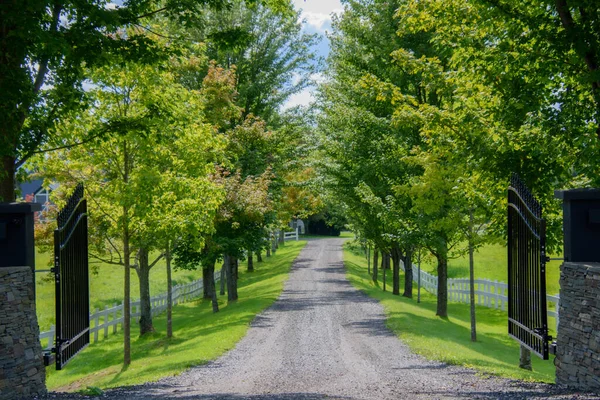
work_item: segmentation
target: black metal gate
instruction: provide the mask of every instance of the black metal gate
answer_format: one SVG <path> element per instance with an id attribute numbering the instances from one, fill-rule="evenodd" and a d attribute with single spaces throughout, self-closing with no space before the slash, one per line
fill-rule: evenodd
<path id="1" fill-rule="evenodd" d="M 68 361 L 89 344 L 89 291 L 88 268 L 88 241 L 87 210 L 86 201 L 83 197 L 83 185 L 79 184 L 65 206 L 59 213 L 57 219 L 58 227 L 54 233 L 54 243 L 55 253 L 54 268 L 56 291 L 56 339 L 54 351 L 56 355 L 56 369 L 60 370 Z"/>
<path id="2" fill-rule="evenodd" d="M 546 297 L 545 265 L 547 261 L 545 246 L 546 242 L 546 223 L 542 216 L 542 209 L 539 203 L 516 174 L 512 174 L 508 193 L 508 334 L 546 361 L 549 357 L 549 343 L 552 339 L 548 334 Z"/>

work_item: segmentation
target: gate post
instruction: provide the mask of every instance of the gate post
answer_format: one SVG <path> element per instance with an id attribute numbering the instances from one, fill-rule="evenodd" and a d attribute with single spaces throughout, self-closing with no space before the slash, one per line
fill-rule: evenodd
<path id="1" fill-rule="evenodd" d="M 35 270 L 34 222 L 34 212 L 41 210 L 41 205 L 36 203 L 0 203 L 0 255 L 0 268 L 4 267 L 21 266 L 30 266 L 32 270 Z"/>
<path id="2" fill-rule="evenodd" d="M 557 335 L 556 374 L 556 382 L 583 390 L 600 390 L 600 263 L 586 263 L 566 262 L 561 266 L 559 312 L 560 317 Z"/>
<path id="3" fill-rule="evenodd" d="M 46 394 L 45 373 L 35 305 L 35 251 L 33 231 L 34 220 L 33 213 L 41 210 L 41 205 L 33 203 L 0 203 L 0 375 L 0 398 L 4 400 Z"/>
<path id="4" fill-rule="evenodd" d="M 45 373 L 41 345 L 39 339 L 39 327 L 37 322 L 34 290 L 34 274 L 29 266 L 0 268 L 0 395 L 0 399 L 7 400 L 21 398 L 27 398 L 46 393 L 45 380 Z"/>
<path id="5" fill-rule="evenodd" d="M 575 189 L 564 191 L 556 191 L 554 196 L 563 200 L 563 222 L 565 261 L 561 267 L 559 311 L 560 318 L 557 331 L 556 372 L 556 382 L 582 390 L 600 390 L 600 250 L 597 245 L 600 238 L 600 189 Z"/>

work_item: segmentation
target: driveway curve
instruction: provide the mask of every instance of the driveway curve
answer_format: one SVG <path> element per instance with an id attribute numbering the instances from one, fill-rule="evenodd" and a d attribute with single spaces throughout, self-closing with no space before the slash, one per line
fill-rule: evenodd
<path id="1" fill-rule="evenodd" d="M 531 384 L 482 376 L 471 370 L 430 361 L 414 354 L 385 326 L 385 315 L 381 305 L 357 290 L 346 279 L 342 258 L 343 239 L 322 239 L 309 241 L 294 263 L 289 278 L 279 299 L 268 309 L 256 317 L 247 334 L 235 348 L 213 362 L 193 368 L 177 376 L 135 387 L 110 390 L 105 393 L 108 399 L 282 399 L 286 400 L 307 399 L 525 399 L 585 399 L 598 397 L 561 390 L 553 385 Z"/>

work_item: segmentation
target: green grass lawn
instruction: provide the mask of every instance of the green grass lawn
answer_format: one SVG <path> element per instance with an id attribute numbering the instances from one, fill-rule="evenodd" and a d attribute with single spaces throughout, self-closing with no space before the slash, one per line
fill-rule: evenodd
<path id="1" fill-rule="evenodd" d="M 485 279 L 503 282 L 507 282 L 507 247 L 500 244 L 486 244 L 477 250 L 474 256 L 474 269 L 475 279 Z M 555 295 L 559 293 L 559 288 L 560 266 L 563 261 L 552 261 L 546 264 L 546 271 L 547 293 L 551 295 Z M 469 262 L 468 253 L 461 257 L 450 260 L 448 266 L 448 278 L 469 278 Z M 425 256 L 422 261 L 422 270 L 437 276 L 437 265 L 435 259 L 430 256 Z M 412 263 L 417 263 L 416 256 Z"/>
<path id="2" fill-rule="evenodd" d="M 67 391 L 75 391 L 91 387 L 106 388 L 139 384 L 178 374 L 191 366 L 199 365 L 216 358 L 233 347 L 245 335 L 250 323 L 257 314 L 272 304 L 280 294 L 292 263 L 306 243 L 305 241 L 292 241 L 279 248 L 274 256 L 267 258 L 263 256 L 264 262 L 255 264 L 256 271 L 251 273 L 246 272 L 246 263 L 240 263 L 239 300 L 235 303 L 227 305 L 226 296 L 219 296 L 221 311 L 213 315 L 210 301 L 199 300 L 174 307 L 173 320 L 174 338 L 166 339 L 166 319 L 164 314 L 153 319 L 156 333 L 139 338 L 137 324 L 132 325 L 132 364 L 127 368 L 123 368 L 122 334 L 120 332 L 90 346 L 77 356 L 61 371 L 55 371 L 53 367 L 47 368 L 47 385 L 50 390 Z"/>
<path id="3" fill-rule="evenodd" d="M 421 303 L 416 302 L 416 283 L 414 287 L 414 298 L 410 299 L 400 296 L 391 295 L 392 281 L 390 272 L 386 277 L 388 292 L 381 291 L 382 280 L 375 286 L 367 272 L 367 263 L 363 255 L 351 250 L 350 246 L 344 246 L 344 261 L 349 279 L 354 286 L 381 302 L 387 315 L 387 326 L 415 352 L 429 359 L 437 360 L 452 364 L 475 368 L 483 373 L 530 381 L 555 382 L 555 368 L 552 360 L 544 361 L 532 355 L 533 371 L 518 369 L 519 355 L 519 344 L 507 335 L 507 314 L 501 311 L 478 306 L 476 310 L 477 316 L 477 343 L 470 342 L 470 316 L 468 304 L 448 303 L 449 318 L 445 320 L 435 316 L 436 308 L 436 297 L 422 289 L 421 294 Z M 403 288 L 403 273 L 401 287 Z"/>
<path id="4" fill-rule="evenodd" d="M 96 274 L 90 272 L 90 308 L 92 313 L 96 309 L 102 309 L 106 306 L 112 307 L 113 304 L 121 304 L 123 299 L 123 282 L 124 278 L 123 267 L 99 263 Z M 47 331 L 55 321 L 55 292 L 53 276 L 48 273 L 36 273 L 36 304 L 38 320 L 40 331 Z M 161 260 L 150 271 L 150 292 L 152 296 L 166 292 L 166 263 Z M 187 283 L 202 277 L 202 271 L 175 270 L 173 274 L 173 285 Z M 48 262 L 52 258 L 50 254 L 37 252 L 36 257 L 36 269 L 49 269 Z M 136 272 L 131 270 L 131 290 L 132 298 L 139 299 L 139 283 Z"/>

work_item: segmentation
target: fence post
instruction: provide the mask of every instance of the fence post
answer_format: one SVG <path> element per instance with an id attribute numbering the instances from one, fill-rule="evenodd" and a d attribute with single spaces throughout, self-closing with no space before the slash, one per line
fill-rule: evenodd
<path id="1" fill-rule="evenodd" d="M 108 320 L 109 315 L 108 310 L 108 305 L 105 306 L 104 315 L 104 338 L 105 340 L 108 336 L 108 325 L 109 327 Z"/>
<path id="2" fill-rule="evenodd" d="M 296 229 L 296 241 L 300 240 L 299 239 L 299 232 L 300 228 L 298 226 Z"/>
<path id="3" fill-rule="evenodd" d="M 98 308 L 96 308 L 94 313 L 95 317 L 94 336 L 94 343 L 98 342 L 99 321 L 100 314 Z"/>
<path id="4" fill-rule="evenodd" d="M 115 303 L 114 302 L 112 307 L 114 311 L 113 312 L 113 333 L 116 333 L 117 331 L 118 320 L 117 309 L 117 304 Z"/>

